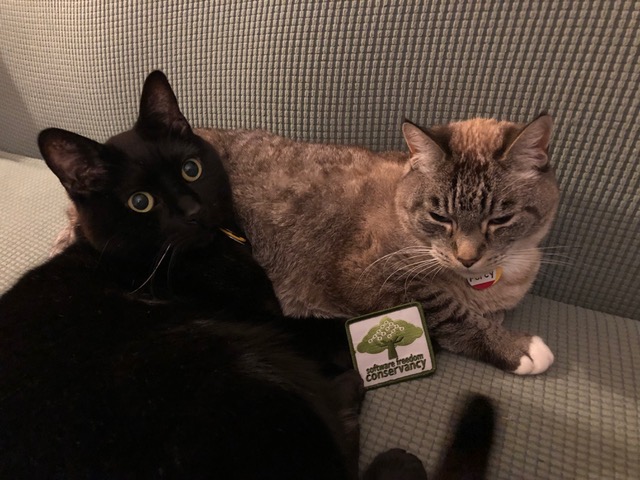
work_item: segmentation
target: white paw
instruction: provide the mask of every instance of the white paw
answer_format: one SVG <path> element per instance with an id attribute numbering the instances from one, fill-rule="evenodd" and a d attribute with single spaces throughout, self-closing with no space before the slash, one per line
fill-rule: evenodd
<path id="1" fill-rule="evenodd" d="M 520 375 L 529 375 L 542 373 L 548 369 L 554 362 L 554 356 L 549 348 L 539 336 L 533 336 L 529 345 L 528 354 L 521 357 L 519 366 L 513 373 Z"/>

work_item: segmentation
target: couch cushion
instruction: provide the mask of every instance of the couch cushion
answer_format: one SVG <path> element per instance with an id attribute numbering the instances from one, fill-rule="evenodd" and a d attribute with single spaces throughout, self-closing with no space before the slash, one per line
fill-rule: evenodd
<path id="1" fill-rule="evenodd" d="M 67 195 L 57 179 L 42 160 L 0 152 L 0 293 L 9 288 L 26 270 L 45 260 L 56 236 L 65 223 L 65 208 L 67 204 Z"/>
<path id="2" fill-rule="evenodd" d="M 437 370 L 434 375 L 367 392 L 362 417 L 362 465 L 367 464 L 379 451 L 400 446 L 421 457 L 432 473 L 445 444 L 450 441 L 453 428 L 452 417 L 469 391 L 489 395 L 497 404 L 499 426 L 488 479 L 567 479 L 640 478 L 640 409 L 638 403 L 640 396 L 640 322 L 564 304 L 535 296 L 528 296 L 518 308 L 508 314 L 505 322 L 509 328 L 537 333 L 545 339 L 555 355 L 555 364 L 543 375 L 532 377 L 521 377 L 499 371 L 487 365 L 444 352 L 437 355 Z"/>

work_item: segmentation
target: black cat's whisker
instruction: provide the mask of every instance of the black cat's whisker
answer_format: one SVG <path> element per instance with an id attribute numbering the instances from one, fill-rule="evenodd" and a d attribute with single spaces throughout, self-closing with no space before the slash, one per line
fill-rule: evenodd
<path id="1" fill-rule="evenodd" d="M 111 242 L 116 236 L 116 234 L 114 234 L 106 241 L 103 247 L 100 252 L 98 259 L 97 265 L 98 267 L 101 263 L 102 259 L 108 248 Z"/>
<path id="2" fill-rule="evenodd" d="M 166 248 L 161 256 L 160 260 L 156 263 L 151 273 L 143 283 L 137 288 L 129 293 L 131 294 L 135 294 L 149 283 L 153 278 L 158 269 L 162 263 L 164 259 L 170 250 L 173 244 L 169 244 Z"/>
<path id="3" fill-rule="evenodd" d="M 166 283 L 169 290 L 172 295 L 173 293 L 171 277 L 173 271 L 175 270 L 176 262 L 180 260 L 180 255 L 183 250 L 188 249 L 188 247 L 190 236 L 188 235 L 181 237 L 176 237 L 171 239 L 170 245 L 172 248 L 171 255 L 169 259 L 166 275 Z"/>

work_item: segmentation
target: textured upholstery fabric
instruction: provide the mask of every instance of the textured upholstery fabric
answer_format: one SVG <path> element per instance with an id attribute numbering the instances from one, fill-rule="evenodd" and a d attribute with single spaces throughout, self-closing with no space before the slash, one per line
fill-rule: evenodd
<path id="1" fill-rule="evenodd" d="M 423 459 L 431 471 L 451 432 L 451 415 L 468 391 L 486 393 L 498 403 L 500 426 L 489 478 L 502 479 L 640 479 L 640 377 L 640 303 L 636 281 L 640 268 L 640 86 L 640 5 L 635 1 L 453 1 L 389 2 L 197 1 L 4 0 L 0 9 L 0 150 L 0 173 L 0 293 L 24 271 L 44 259 L 64 219 L 65 193 L 38 156 L 34 138 L 42 127 L 59 126 L 102 140 L 132 124 L 143 79 L 153 69 L 162 68 L 172 81 L 184 111 L 195 126 L 264 128 L 302 140 L 362 144 L 375 149 L 403 148 L 399 125 L 405 116 L 424 125 L 483 115 L 526 122 L 545 108 L 557 119 L 552 153 L 564 193 L 558 219 L 549 240 L 548 261 L 570 264 L 546 266 L 531 296 L 506 319 L 511 326 L 543 335 L 556 355 L 556 364 L 543 376 L 523 379 L 448 353 L 438 354 L 438 371 L 432 376 L 368 392 L 362 415 L 362 464 L 387 447 L 405 447 Z"/>
<path id="2" fill-rule="evenodd" d="M 496 371 L 489 366 L 443 352 L 437 356 L 437 372 L 432 376 L 367 392 L 362 418 L 362 463 L 367 464 L 377 452 L 399 446 L 418 455 L 433 470 L 444 445 L 450 443 L 453 426 L 451 418 L 468 392 L 483 393 L 495 399 L 498 407 L 498 432 L 488 478 L 509 480 L 562 479 L 640 479 L 640 408 L 638 403 L 640 384 L 637 367 L 640 363 L 640 322 L 604 314 L 531 295 L 505 321 L 511 328 L 539 332 L 556 354 L 556 362 L 546 374 L 533 378 L 523 378 Z"/>
<path id="3" fill-rule="evenodd" d="M 193 1 L 7 0 L 0 10 L 0 72 L 2 112 L 0 119 L 0 149 L 36 156 L 35 136 L 40 128 L 56 125 L 102 140 L 131 123 L 144 75 L 156 67 L 167 71 L 187 115 L 195 126 L 260 127 L 300 139 L 362 144 L 375 149 L 403 148 L 399 124 L 405 116 L 425 125 L 476 116 L 492 116 L 519 121 L 531 120 L 540 110 L 549 110 L 557 120 L 552 152 L 564 193 L 558 219 L 550 239 L 549 262 L 570 264 L 546 266 L 533 292 L 543 296 L 636 319 L 640 317 L 636 280 L 640 267 L 640 181 L 639 166 L 640 144 L 640 68 L 639 55 L 640 8 L 636 1 L 461 1 L 387 2 Z"/>
<path id="4" fill-rule="evenodd" d="M 68 201 L 66 193 L 55 176 L 46 166 L 42 160 L 0 152 L 0 207 L 3 212 L 0 217 L 0 294 L 10 287 L 27 269 L 40 263 L 46 259 L 56 237 L 66 220 L 65 209 Z"/>

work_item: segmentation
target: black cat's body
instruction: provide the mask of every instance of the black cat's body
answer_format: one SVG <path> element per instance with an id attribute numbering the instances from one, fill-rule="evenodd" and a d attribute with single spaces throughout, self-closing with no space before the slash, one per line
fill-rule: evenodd
<path id="1" fill-rule="evenodd" d="M 0 299 L 0 478 L 95 478 L 348 479 L 357 476 L 357 413 L 362 396 L 360 379 L 352 370 L 334 380 L 324 376 L 319 362 L 312 360 L 292 339 L 296 332 L 288 332 L 269 280 L 252 258 L 250 248 L 237 233 L 227 178 L 214 149 L 193 134 L 180 112 L 164 75 L 156 71 L 145 83 L 137 126 L 101 144 L 63 130 L 47 129 L 38 138 L 45 160 L 64 185 L 79 213 L 78 242 L 25 276 Z"/>
<path id="2" fill-rule="evenodd" d="M 29 274 L 0 301 L 1 331 L 0 478 L 279 478 L 346 478 L 346 462 L 337 442 L 340 432 L 337 399 L 331 398 L 329 382 L 321 378 L 314 364 L 287 348 L 287 338 L 273 326 L 237 325 L 237 311 L 225 307 L 210 317 L 181 305 L 148 303 L 128 298 L 108 277 L 101 275 L 94 250 L 80 243 Z"/>

